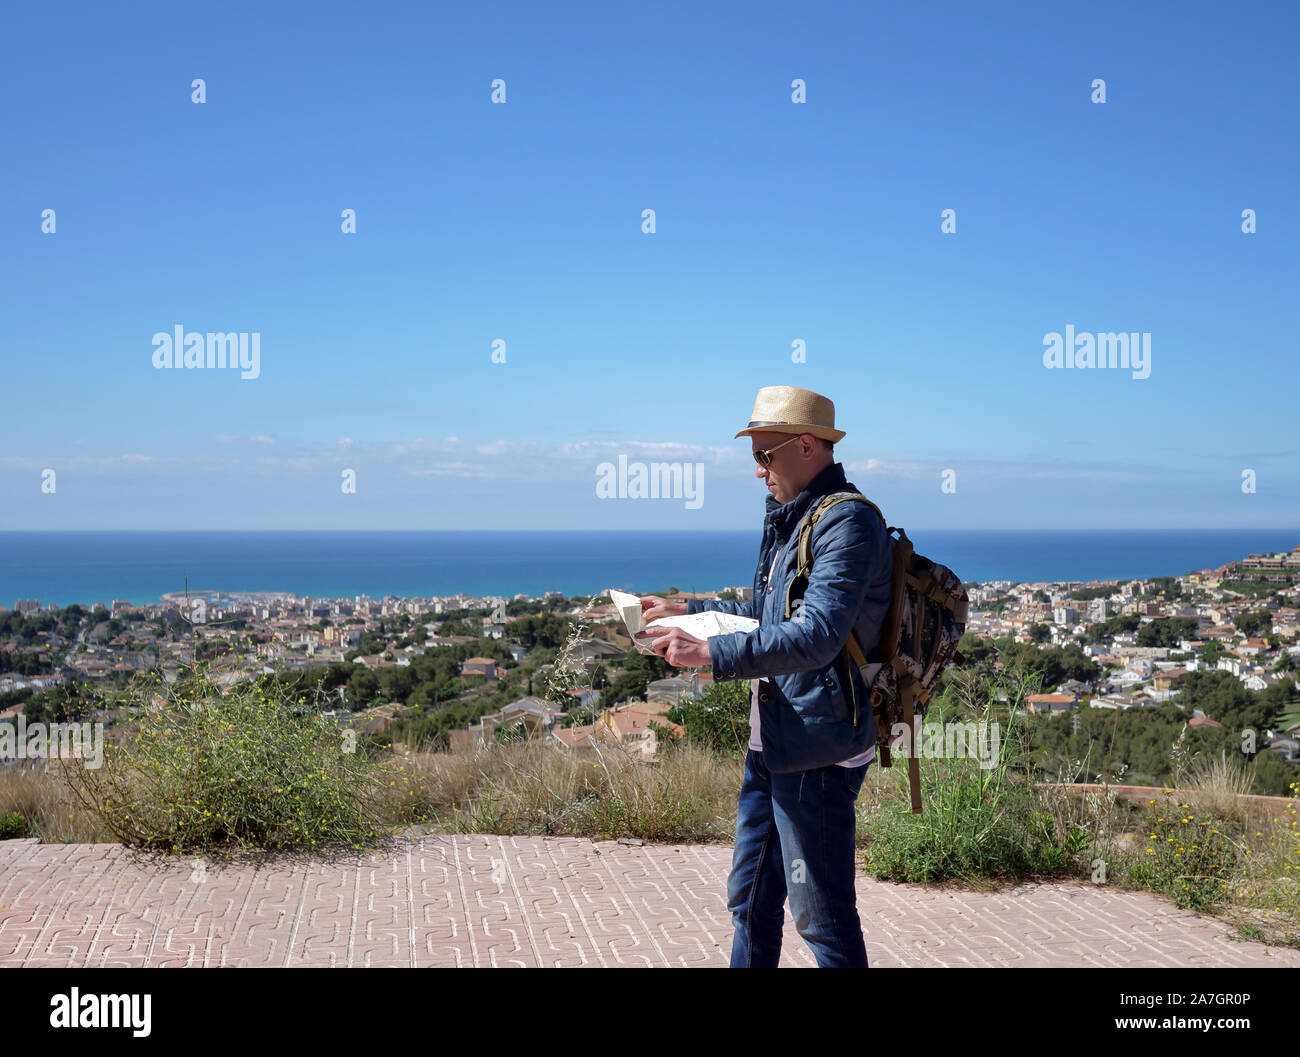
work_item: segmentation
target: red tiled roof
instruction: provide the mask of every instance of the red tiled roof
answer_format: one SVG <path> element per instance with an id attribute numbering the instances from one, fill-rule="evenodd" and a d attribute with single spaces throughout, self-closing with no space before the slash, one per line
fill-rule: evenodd
<path id="1" fill-rule="evenodd" d="M 593 725 L 585 725 L 568 728 L 562 728 L 553 731 L 553 735 L 564 744 L 572 748 L 581 747 L 591 744 L 592 738 Z"/>

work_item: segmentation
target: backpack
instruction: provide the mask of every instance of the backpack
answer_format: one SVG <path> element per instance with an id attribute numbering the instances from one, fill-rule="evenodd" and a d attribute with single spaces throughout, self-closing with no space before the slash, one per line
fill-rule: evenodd
<path id="1" fill-rule="evenodd" d="M 922 813 L 918 753 L 910 750 L 916 738 L 915 719 L 924 717 L 926 706 L 942 674 L 950 664 L 963 665 L 966 659 L 956 650 L 967 622 L 968 598 L 959 578 L 947 568 L 917 554 L 902 528 L 890 527 L 878 507 L 859 492 L 838 492 L 823 497 L 814 510 L 803 519 L 798 530 L 798 565 L 786 597 L 786 617 L 790 618 L 795 598 L 805 589 L 812 563 L 812 536 L 814 527 L 830 509 L 842 502 L 856 501 L 868 504 L 885 523 L 892 550 L 891 594 L 879 641 L 867 656 L 852 629 L 840 659 L 846 655 L 859 670 L 871 701 L 877 727 L 880 766 L 887 768 L 892 766 L 890 746 L 896 724 L 905 724 L 906 734 L 902 740 L 908 759 L 909 781 L 912 813 Z"/>

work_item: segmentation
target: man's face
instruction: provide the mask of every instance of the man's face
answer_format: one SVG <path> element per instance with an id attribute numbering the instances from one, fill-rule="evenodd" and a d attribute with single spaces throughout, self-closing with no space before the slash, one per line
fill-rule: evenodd
<path id="1" fill-rule="evenodd" d="M 817 440 L 810 434 L 800 435 L 792 441 L 791 434 L 771 432 L 759 432 L 751 435 L 752 451 L 771 450 L 783 445 L 771 455 L 770 465 L 756 464 L 756 476 L 764 480 L 769 490 L 779 503 L 783 505 L 795 498 L 807 483 L 806 475 L 810 465 L 810 456 L 816 451 Z"/>

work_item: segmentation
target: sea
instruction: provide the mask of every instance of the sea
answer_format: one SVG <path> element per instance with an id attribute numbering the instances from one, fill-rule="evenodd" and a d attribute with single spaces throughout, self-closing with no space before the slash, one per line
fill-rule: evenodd
<path id="1" fill-rule="evenodd" d="M 284 592 L 317 598 L 454 595 L 541 596 L 549 591 L 584 597 L 614 586 L 641 594 L 666 590 L 705 591 L 752 584 L 761 536 L 755 531 L 648 532 L 635 531 L 0 531 L 0 606 L 29 598 L 61 606 L 125 600 L 136 605 L 158 602 L 163 594 L 183 591 Z M 1169 576 L 1217 566 L 1256 553 L 1286 551 L 1300 544 L 1300 529 L 1147 530 L 920 530 L 908 533 L 918 552 L 951 568 L 963 581 L 1085 581 Z"/>

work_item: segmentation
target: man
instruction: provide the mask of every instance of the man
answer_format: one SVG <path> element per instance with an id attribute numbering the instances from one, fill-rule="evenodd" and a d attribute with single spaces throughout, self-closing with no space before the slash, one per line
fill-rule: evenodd
<path id="1" fill-rule="evenodd" d="M 833 445 L 846 434 L 834 428 L 834 404 L 824 396 L 792 386 L 760 388 L 750 422 L 735 437 L 750 436 L 759 478 L 769 491 L 753 599 L 745 602 L 675 602 L 655 597 L 642 599 L 644 619 L 714 609 L 759 619 L 757 630 L 699 640 L 679 629 L 647 628 L 640 634 L 654 637 L 653 649 L 673 667 L 711 667 L 714 681 L 751 678 L 751 733 L 739 798 L 736 843 L 727 896 L 734 927 L 731 967 L 777 967 L 787 894 L 797 929 L 822 967 L 867 967 L 867 959 L 856 903 L 855 801 L 875 752 L 876 724 L 859 673 L 842 653 L 851 628 L 868 656 L 876 648 L 889 601 L 892 551 L 886 528 L 873 508 L 856 500 L 835 505 L 813 530 L 813 560 L 805 591 L 786 619 L 787 592 L 797 566 L 797 533 L 801 521 L 827 493 L 856 491 L 834 458 Z"/>

